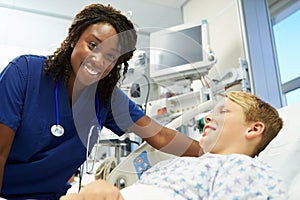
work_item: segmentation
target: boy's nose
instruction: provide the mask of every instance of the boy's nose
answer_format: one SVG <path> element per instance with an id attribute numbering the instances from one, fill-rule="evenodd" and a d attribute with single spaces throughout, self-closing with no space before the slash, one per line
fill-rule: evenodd
<path id="1" fill-rule="evenodd" d="M 205 123 L 207 123 L 211 121 L 212 119 L 212 118 L 211 114 L 207 114 L 209 115 L 206 115 L 204 119 L 205 119 Z"/>

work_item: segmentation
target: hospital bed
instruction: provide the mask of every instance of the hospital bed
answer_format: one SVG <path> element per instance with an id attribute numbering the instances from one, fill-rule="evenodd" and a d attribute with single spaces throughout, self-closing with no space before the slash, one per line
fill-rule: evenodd
<path id="1" fill-rule="evenodd" d="M 290 200 L 300 199 L 300 132 L 299 134 L 300 126 L 298 113 L 300 113 L 300 103 L 296 104 L 281 108 L 278 111 L 284 122 L 284 126 L 276 138 L 268 145 L 264 151 L 259 154 L 259 157 L 269 163 L 285 180 L 288 190 L 288 195 Z M 142 172 L 160 161 L 174 157 L 173 155 L 167 154 L 159 151 L 153 148 L 145 142 L 144 142 L 124 160 L 112 170 L 106 180 L 120 188 L 123 188 L 131 185 L 138 180 Z M 209 101 L 192 111 L 184 114 L 171 122 L 168 126 L 172 128 L 176 128 L 195 115 L 195 113 L 205 112 L 214 105 Z"/>
<path id="2" fill-rule="evenodd" d="M 107 179 L 107 181 L 115 185 L 119 188 L 123 188 L 133 184 L 133 183 L 137 181 L 141 174 L 149 168 L 158 162 L 163 160 L 168 159 L 175 157 L 174 155 L 168 154 L 157 150 L 150 146 L 148 143 L 144 142 L 122 162 L 111 172 Z M 165 126 L 175 129 L 189 120 L 195 116 L 200 113 L 204 113 L 212 109 L 214 103 L 212 99 L 201 104 L 196 108 L 185 113 L 173 120 Z"/>

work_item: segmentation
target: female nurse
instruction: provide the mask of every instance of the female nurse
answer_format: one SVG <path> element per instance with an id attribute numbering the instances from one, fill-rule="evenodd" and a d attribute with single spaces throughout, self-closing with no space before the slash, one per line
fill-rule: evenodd
<path id="1" fill-rule="evenodd" d="M 149 117 L 117 87 L 122 72 L 126 74 L 128 67 L 127 61 L 132 57 L 135 48 L 137 36 L 131 21 L 119 11 L 112 7 L 99 4 L 93 4 L 86 7 L 76 15 L 70 27 L 66 38 L 51 56 L 27 55 L 21 55 L 10 62 L 0 75 L 0 187 L 1 197 L 8 199 L 59 199 L 70 187 L 68 180 L 86 159 L 86 153 L 96 140 L 89 141 L 89 134 L 96 130 L 100 130 L 104 126 L 120 136 L 128 130 L 135 133 L 157 149 L 180 156 L 198 156 L 202 154 L 202 150 L 197 142 L 174 130 L 162 126 Z"/>

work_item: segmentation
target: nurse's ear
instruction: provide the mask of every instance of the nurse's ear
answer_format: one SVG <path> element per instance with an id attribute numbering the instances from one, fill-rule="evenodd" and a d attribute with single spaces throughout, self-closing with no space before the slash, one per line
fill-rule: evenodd
<path id="1" fill-rule="evenodd" d="M 265 126 L 263 122 L 252 122 L 254 123 L 250 123 L 249 126 L 248 131 L 246 133 L 246 138 L 248 139 L 252 139 L 262 136 L 263 132 L 264 132 Z"/>

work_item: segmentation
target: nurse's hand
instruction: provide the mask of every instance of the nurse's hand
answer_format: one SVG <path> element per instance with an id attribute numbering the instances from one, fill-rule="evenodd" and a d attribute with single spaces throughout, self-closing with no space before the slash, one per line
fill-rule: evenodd
<path id="1" fill-rule="evenodd" d="M 65 194 L 67 195 L 61 197 L 60 200 L 124 200 L 118 188 L 103 180 L 97 180 L 90 183 L 81 189 L 79 193 L 73 193 Z"/>

